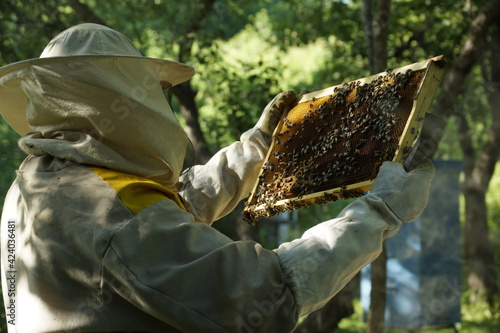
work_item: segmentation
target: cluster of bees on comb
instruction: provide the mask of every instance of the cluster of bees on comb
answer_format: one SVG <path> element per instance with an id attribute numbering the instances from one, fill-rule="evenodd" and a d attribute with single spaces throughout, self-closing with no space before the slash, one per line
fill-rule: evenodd
<path id="1" fill-rule="evenodd" d="M 400 139 L 412 109 L 413 99 L 418 89 L 418 84 L 425 73 L 421 70 L 408 70 L 404 72 L 393 72 L 389 70 L 368 82 L 354 81 L 335 87 L 332 94 L 300 102 L 283 117 L 274 135 L 270 153 L 263 167 L 256 187 L 245 207 L 244 219 L 251 224 L 263 217 L 270 217 L 287 210 L 294 210 L 313 204 L 321 204 L 343 199 L 358 197 L 366 193 L 366 188 L 350 186 L 375 179 L 382 162 L 393 159 L 399 147 Z"/>

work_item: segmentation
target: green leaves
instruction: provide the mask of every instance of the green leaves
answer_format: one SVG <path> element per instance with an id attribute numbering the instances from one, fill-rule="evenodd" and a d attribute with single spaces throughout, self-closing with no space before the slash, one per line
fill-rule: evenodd
<path id="1" fill-rule="evenodd" d="M 26 155 L 17 147 L 17 141 L 20 136 L 10 128 L 2 118 L 0 118 L 0 199 L 0 208 L 3 208 L 3 200 L 7 191 L 15 176 L 15 171 Z"/>
<path id="2" fill-rule="evenodd" d="M 198 97 L 200 104 L 200 121 L 213 150 L 231 143 L 243 132 L 252 127 L 257 121 L 263 108 L 279 91 L 279 63 L 263 54 L 249 57 L 247 52 L 234 52 L 234 49 L 218 41 L 211 47 L 201 51 L 199 55 L 200 64 L 196 66 L 198 74 L 194 80 L 194 84 L 199 92 Z M 239 38 L 235 37 L 232 42 L 244 48 Z"/>

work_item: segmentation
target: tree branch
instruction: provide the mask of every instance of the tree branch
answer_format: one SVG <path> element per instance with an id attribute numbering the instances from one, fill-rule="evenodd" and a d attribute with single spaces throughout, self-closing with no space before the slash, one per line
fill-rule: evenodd
<path id="1" fill-rule="evenodd" d="M 186 121 L 186 132 L 194 147 L 196 154 L 196 163 L 202 164 L 206 162 L 212 155 L 209 150 L 203 133 L 200 126 L 198 116 L 198 108 L 195 101 L 196 92 L 192 87 L 189 81 L 173 88 L 173 93 L 181 104 L 180 109 L 183 116 Z M 202 21 L 208 16 L 216 0 L 205 0 L 203 9 L 197 12 L 192 18 L 188 26 L 181 37 L 179 42 L 179 46 L 178 60 L 183 63 L 191 53 L 195 33 L 200 29 Z"/>
<path id="2" fill-rule="evenodd" d="M 497 21 L 492 30 L 492 39 L 490 43 L 490 57 L 489 62 L 491 74 L 490 79 L 486 78 L 485 85 L 485 91 L 492 115 L 492 124 L 488 132 L 488 138 L 479 156 L 476 168 L 481 175 L 480 179 L 481 187 L 486 190 L 493 174 L 498 159 L 500 155 L 500 67 L 500 25 Z"/>
<path id="3" fill-rule="evenodd" d="M 173 87 L 173 93 L 180 102 L 180 110 L 182 115 L 186 122 L 186 132 L 193 145 L 196 155 L 195 163 L 200 164 L 206 163 L 212 155 L 209 150 L 203 133 L 199 124 L 198 111 L 195 101 L 196 92 L 192 88 L 190 82 L 188 81 Z"/>
<path id="4" fill-rule="evenodd" d="M 442 84 L 442 92 L 437 100 L 434 113 L 446 119 L 455 114 L 458 109 L 456 105 L 456 99 L 460 91 L 466 76 L 470 73 L 471 69 L 475 63 L 477 63 L 483 49 L 486 34 L 488 29 L 495 18 L 499 16 L 500 10 L 500 1 L 496 0 L 490 0 L 482 9 L 471 23 L 467 34 L 467 38 L 463 48 L 448 70 Z"/>
<path id="5" fill-rule="evenodd" d="M 464 170 L 467 180 L 471 176 L 474 168 L 474 163 L 476 154 L 475 150 L 473 146 L 472 139 L 470 133 L 470 128 L 467 120 L 464 113 L 461 111 L 455 111 L 455 116 L 457 121 L 459 136 L 459 142 L 462 152 L 464 156 L 468 156 L 468 158 L 464 158 Z"/>
<path id="6" fill-rule="evenodd" d="M 105 22 L 98 17 L 87 5 L 82 3 L 78 0 L 67 0 L 68 5 L 73 9 L 78 17 L 83 21 L 90 23 L 94 23 L 98 24 L 105 25 Z"/>
<path id="7" fill-rule="evenodd" d="M 211 12 L 215 2 L 215 0 L 205 0 L 203 3 L 203 9 L 199 11 L 193 15 L 190 21 L 190 25 L 186 29 L 179 42 L 179 51 L 178 58 L 180 62 L 184 62 L 186 55 L 189 55 L 191 50 L 194 39 L 193 35 L 196 31 L 200 30 L 201 24 L 208 15 Z"/>

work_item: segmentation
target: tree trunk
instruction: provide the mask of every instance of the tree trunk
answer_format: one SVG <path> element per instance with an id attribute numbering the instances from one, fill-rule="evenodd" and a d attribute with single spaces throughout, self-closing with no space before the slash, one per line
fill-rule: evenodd
<path id="1" fill-rule="evenodd" d="M 371 23 L 372 21 L 372 0 L 363 0 L 361 4 L 361 16 L 364 28 L 364 38 L 366 46 L 368 63 L 369 68 L 372 73 L 375 66 L 374 65 L 374 53 L 373 28 Z"/>
<path id="2" fill-rule="evenodd" d="M 384 331 L 385 318 L 386 296 L 387 259 L 387 255 L 385 243 L 384 244 L 382 254 L 371 264 L 371 281 L 370 304 L 367 321 L 367 333 L 380 333 Z"/>
<path id="3" fill-rule="evenodd" d="M 361 9 L 363 21 L 366 31 L 370 34 L 364 38 L 367 43 L 368 56 L 373 58 L 369 59 L 370 71 L 373 74 L 384 71 L 387 67 L 387 51 L 388 29 L 390 18 L 390 14 L 391 0 L 379 0 L 375 11 L 372 15 L 369 11 L 371 7 L 371 0 L 363 0 Z M 372 333 L 382 333 L 384 329 L 384 318 L 386 303 L 386 277 L 387 273 L 386 269 L 387 259 L 386 249 L 384 244 L 381 255 L 372 263 L 371 270 L 371 285 L 370 304 L 367 323 L 367 332 Z"/>
<path id="4" fill-rule="evenodd" d="M 464 252 L 467 271 L 467 279 L 469 288 L 475 293 L 486 294 L 490 306 L 494 306 L 494 299 L 499 295 L 499 288 L 496 280 L 497 274 L 494 263 L 494 254 L 488 231 L 485 195 L 499 155 L 500 139 L 500 119 L 499 98 L 500 90 L 498 86 L 486 85 L 486 90 L 492 115 L 492 125 L 488 132 L 488 139 L 480 151 L 476 151 L 472 142 L 471 131 L 463 111 L 457 101 L 457 97 L 461 92 L 465 80 L 474 65 L 479 63 L 481 54 L 484 50 L 487 35 L 490 28 L 500 17 L 500 1 L 492 0 L 487 3 L 473 20 L 470 25 L 466 41 L 459 55 L 454 61 L 445 78 L 442 86 L 443 90 L 437 101 L 435 113 L 447 118 L 453 115 L 457 118 L 460 145 L 463 152 L 465 178 L 462 186 L 465 202 Z M 500 82 L 498 51 L 499 36 L 497 28 L 490 46 L 491 58 L 489 62 L 491 70 L 491 82 Z M 473 103 L 476 96 L 467 96 Z"/>
<path id="5" fill-rule="evenodd" d="M 465 199 L 465 221 L 464 244 L 465 260 L 467 267 L 467 279 L 470 289 L 475 293 L 486 295 L 487 300 L 491 308 L 495 308 L 495 300 L 499 295 L 499 288 L 497 280 L 498 272 L 496 271 L 493 247 L 489 238 L 486 193 L 500 153 L 500 102 L 500 67 L 499 63 L 500 41 L 500 30 L 497 22 L 493 30 L 492 40 L 489 44 L 490 50 L 489 68 L 492 76 L 485 75 L 485 87 L 492 115 L 492 124 L 488 134 L 488 138 L 482 149 L 476 163 L 473 159 L 475 154 L 464 154 L 464 159 L 467 159 L 466 177 L 462 187 Z M 469 149 L 471 138 L 465 121 L 462 117 L 461 126 L 461 144 L 464 149 Z M 487 73 L 488 69 L 483 69 L 483 73 Z"/>
<path id="6" fill-rule="evenodd" d="M 484 189 L 477 188 L 474 184 L 469 184 L 463 183 L 462 189 L 465 199 L 465 212 L 466 210 L 464 237 L 465 261 L 467 268 L 467 282 L 474 294 L 486 295 L 487 300 L 491 308 L 495 308 L 495 296 L 498 295 L 498 283 L 496 277 L 497 276 L 494 261 L 494 255 L 493 248 L 488 236 L 487 211 Z"/>
<path id="7" fill-rule="evenodd" d="M 180 110 L 186 122 L 186 132 L 193 146 L 195 155 L 195 159 L 194 163 L 199 164 L 203 164 L 207 162 L 212 155 L 208 148 L 205 138 L 200 126 L 198 108 L 195 100 L 196 92 L 189 81 L 173 87 L 173 93 L 180 102 Z M 201 29 L 201 23 L 209 14 L 213 9 L 215 0 L 204 0 L 202 8 L 190 16 L 190 23 L 186 28 L 179 40 L 179 44 L 178 61 L 184 62 L 191 57 L 192 48 L 195 34 Z"/>
<path id="8" fill-rule="evenodd" d="M 188 81 L 173 87 L 173 92 L 179 101 L 181 113 L 186 122 L 186 132 L 193 146 L 195 154 L 195 159 L 193 162 L 197 164 L 204 164 L 210 159 L 212 155 L 208 148 L 205 138 L 200 126 L 198 114 L 198 110 L 195 99 L 196 92 L 192 88 L 191 83 Z"/>
<path id="9" fill-rule="evenodd" d="M 383 71 L 387 68 L 387 63 L 388 53 L 387 49 L 388 37 L 388 29 L 390 18 L 390 14 L 391 0 L 378 0 L 377 5 L 376 12 L 374 13 L 374 17 L 372 21 L 373 49 L 373 68 L 369 68 L 373 74 Z"/>
<path id="10" fill-rule="evenodd" d="M 295 329 L 294 333 L 330 333 L 337 329 L 339 324 L 342 319 L 350 316 L 354 313 L 353 300 L 358 294 L 359 288 L 359 274 L 354 278 L 336 295 L 321 309 L 312 313 Z"/>

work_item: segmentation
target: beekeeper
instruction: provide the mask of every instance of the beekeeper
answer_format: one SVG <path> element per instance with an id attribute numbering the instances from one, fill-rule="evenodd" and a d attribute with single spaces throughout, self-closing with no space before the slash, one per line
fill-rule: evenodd
<path id="1" fill-rule="evenodd" d="M 0 68 L 0 111 L 4 119 L 21 135 L 18 146 L 29 155 L 18 169 L 16 178 L 6 197 L 1 224 L 2 287 L 9 332 L 205 332 L 291 332 L 299 317 L 321 307 L 339 291 L 360 269 L 378 256 L 384 239 L 396 233 L 403 223 L 416 219 L 425 207 L 434 170 L 430 162 L 407 174 L 399 163 L 385 162 L 370 193 L 345 208 L 337 218 L 315 225 L 302 236 L 271 251 L 252 241 L 233 241 L 209 225 L 231 211 L 251 190 L 269 145 L 271 134 L 283 109 L 296 101 L 293 92 L 281 93 L 265 108 L 257 125 L 244 133 L 239 141 L 220 151 L 205 165 L 195 166 L 182 173 L 183 162 L 188 145 L 188 138 L 174 116 L 162 90 L 190 79 L 194 73 L 193 68 L 176 62 L 143 57 L 126 37 L 112 29 L 94 24 L 81 24 L 62 32 L 49 43 L 39 58 L 16 63 Z"/>

